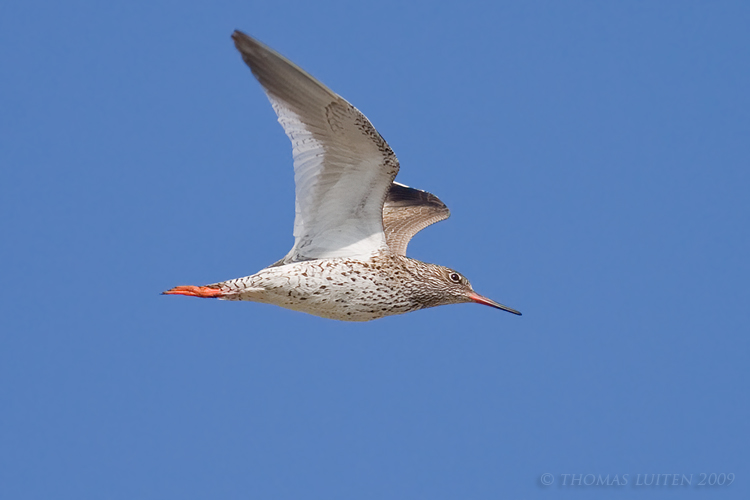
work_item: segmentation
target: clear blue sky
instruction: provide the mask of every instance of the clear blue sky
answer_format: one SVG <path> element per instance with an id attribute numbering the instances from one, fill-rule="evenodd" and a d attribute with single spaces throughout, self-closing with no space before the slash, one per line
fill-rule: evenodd
<path id="1" fill-rule="evenodd" d="M 9 1 L 0 6 L 0 257 L 2 264 L 0 355 L 0 499 L 355 499 L 750 498 L 750 348 L 750 4 L 746 2 L 177 2 Z M 455 268 L 467 276 L 479 292 L 524 312 L 522 318 L 474 304 L 443 307 L 363 324 L 339 323 L 264 305 L 158 295 L 176 284 L 204 284 L 251 274 L 286 254 L 292 243 L 293 191 L 291 148 L 267 100 L 230 42 L 233 29 L 242 29 L 282 52 L 365 112 L 402 160 L 401 182 L 436 193 L 452 209 L 453 217 L 417 235 L 409 255 Z M 563 487 L 561 474 L 629 475 L 627 487 Z M 693 474 L 691 487 L 635 487 L 636 474 Z M 699 487 L 700 473 L 736 474 L 731 486 Z M 553 486 L 540 484 L 544 473 L 553 474 Z"/>

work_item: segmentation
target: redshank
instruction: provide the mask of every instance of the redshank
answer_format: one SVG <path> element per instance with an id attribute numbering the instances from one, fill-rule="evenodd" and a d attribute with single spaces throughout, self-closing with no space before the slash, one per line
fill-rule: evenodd
<path id="1" fill-rule="evenodd" d="M 265 91 L 282 127 L 292 143 L 296 190 L 295 243 L 290 252 L 281 260 L 253 275 L 204 286 L 178 286 L 163 293 L 268 303 L 326 318 L 349 321 L 365 321 L 440 305 L 473 302 L 490 306 L 520 315 L 518 311 L 477 294 L 466 278 L 452 269 L 406 257 L 407 244 L 422 229 L 449 216 L 449 209 L 433 194 L 393 182 L 400 167 L 395 154 L 367 118 L 352 105 L 281 55 L 242 32 L 235 31 L 232 36 L 236 47 Z"/>

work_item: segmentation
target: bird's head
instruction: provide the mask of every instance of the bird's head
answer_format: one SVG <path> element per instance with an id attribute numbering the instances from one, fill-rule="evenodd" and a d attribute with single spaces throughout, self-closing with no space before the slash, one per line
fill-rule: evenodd
<path id="1" fill-rule="evenodd" d="M 427 285 L 431 301 L 438 302 L 434 305 L 441 305 L 455 303 L 475 302 L 503 310 L 521 316 L 521 312 L 496 302 L 475 292 L 467 278 L 453 269 L 433 264 L 426 264 L 420 273 L 422 279 Z"/>

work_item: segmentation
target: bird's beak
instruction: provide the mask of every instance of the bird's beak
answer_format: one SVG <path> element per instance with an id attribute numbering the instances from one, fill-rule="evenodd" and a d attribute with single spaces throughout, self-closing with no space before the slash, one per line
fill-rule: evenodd
<path id="1" fill-rule="evenodd" d="M 477 303 L 482 304 L 503 310 L 520 316 L 522 314 L 518 311 L 504 305 L 498 303 L 490 299 L 475 293 L 470 293 L 468 296 L 472 301 Z"/>

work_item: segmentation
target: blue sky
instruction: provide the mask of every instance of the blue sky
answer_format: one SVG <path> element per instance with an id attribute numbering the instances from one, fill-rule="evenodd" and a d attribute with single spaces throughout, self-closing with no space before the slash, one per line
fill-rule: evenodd
<path id="1" fill-rule="evenodd" d="M 10 1 L 0 6 L 0 167 L 0 254 L 4 286 L 0 290 L 0 497 L 17 499 L 390 498 L 749 498 L 750 488 L 748 355 L 750 256 L 750 5 L 745 2 L 168 2 Z M 265 305 L 159 296 L 168 287 L 248 276 L 284 255 L 292 245 L 293 185 L 290 146 L 269 104 L 230 41 L 231 31 L 241 28 L 289 57 L 366 113 L 402 161 L 399 181 L 437 194 L 452 210 L 452 218 L 420 233 L 410 245 L 410 257 L 454 267 L 469 278 L 477 291 L 525 313 L 520 317 L 472 304 L 438 308 L 363 324 L 338 323 Z M 628 486 L 562 486 L 563 474 L 628 475 Z M 690 487 L 636 487 L 637 474 L 693 474 Z M 735 474 L 729 486 L 697 486 L 702 474 Z M 544 473 L 552 474 L 552 486 L 540 484 Z"/>

